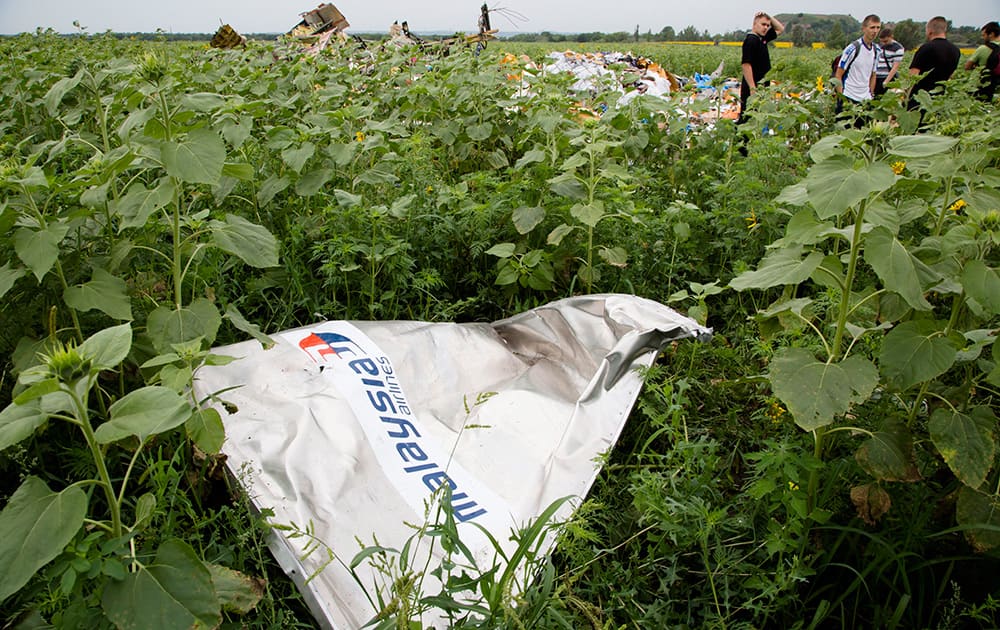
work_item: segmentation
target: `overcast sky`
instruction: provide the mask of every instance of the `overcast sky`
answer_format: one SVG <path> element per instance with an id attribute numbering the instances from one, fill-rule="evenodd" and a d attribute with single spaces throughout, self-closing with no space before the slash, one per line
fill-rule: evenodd
<path id="1" fill-rule="evenodd" d="M 506 19 L 500 11 L 491 15 L 492 26 L 502 32 L 550 32 L 633 31 L 637 24 L 641 32 L 656 32 L 668 25 L 679 30 L 689 25 L 715 33 L 749 29 L 753 13 L 759 9 L 773 14 L 797 12 L 850 14 L 859 20 L 872 11 L 888 22 L 907 18 L 923 21 L 940 13 L 957 25 L 979 26 L 1000 16 L 1000 0 L 961 0 L 950 4 L 936 0 L 880 1 L 838 0 L 790 0 L 757 5 L 735 0 L 695 0 L 691 2 L 640 0 L 619 3 L 606 0 L 541 1 L 535 0 L 497 0 L 493 9 L 507 8 L 525 19 Z M 116 32 L 152 32 L 159 28 L 169 32 L 214 32 L 223 21 L 242 33 L 289 31 L 300 19 L 299 14 L 317 7 L 316 0 L 0 0 L 0 34 L 32 32 L 38 27 L 52 28 L 59 32 L 77 32 L 72 22 L 77 19 L 88 33 Z M 481 0 L 338 0 L 334 3 L 351 24 L 349 32 L 386 32 L 393 20 L 406 20 L 413 31 L 475 32 Z"/>

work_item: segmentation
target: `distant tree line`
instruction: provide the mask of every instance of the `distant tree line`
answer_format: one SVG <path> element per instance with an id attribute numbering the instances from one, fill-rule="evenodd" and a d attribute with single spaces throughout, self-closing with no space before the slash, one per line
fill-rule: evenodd
<path id="1" fill-rule="evenodd" d="M 747 31 L 732 31 L 722 34 L 718 33 L 714 34 L 707 30 L 698 30 L 694 25 L 689 25 L 677 32 L 672 26 L 666 26 L 656 33 L 649 29 L 644 32 L 637 26 L 633 33 L 623 32 L 555 33 L 548 31 L 537 33 L 522 33 L 506 36 L 502 33 L 498 34 L 507 41 L 533 42 L 624 42 L 628 41 L 643 42 L 672 41 L 743 41 Z"/>
<path id="2" fill-rule="evenodd" d="M 796 47 L 808 47 L 814 42 L 824 42 L 828 48 L 840 49 L 860 36 L 861 25 L 859 21 L 849 15 L 822 15 L 797 13 L 799 14 L 780 14 L 775 16 L 786 25 L 787 36 Z M 907 49 L 914 49 L 925 41 L 925 21 L 916 21 L 911 18 L 888 24 L 894 28 L 894 38 Z M 980 29 L 982 25 L 956 27 L 949 22 L 948 39 L 959 45 L 970 45 L 980 43 Z"/>
<path id="3" fill-rule="evenodd" d="M 623 32 L 555 33 L 547 31 L 509 35 L 499 34 L 505 40 L 527 42 L 611 42 L 730 41 L 743 41 L 749 28 L 714 34 L 707 30 L 699 30 L 691 24 L 678 31 L 668 25 L 655 32 L 648 28 L 644 33 L 638 25 L 633 33 Z M 789 40 L 797 47 L 809 47 L 816 42 L 822 42 L 830 49 L 841 49 L 860 35 L 861 22 L 850 15 L 827 15 L 799 13 L 795 14 L 779 14 L 775 16 L 785 25 L 786 31 L 782 38 Z M 906 19 L 893 24 L 896 39 L 907 49 L 914 49 L 925 40 L 925 22 Z M 949 39 L 959 45 L 979 45 L 981 25 L 955 27 L 949 23 Z"/>
<path id="4" fill-rule="evenodd" d="M 689 25 L 678 31 L 668 25 L 655 32 L 649 29 L 642 33 L 638 24 L 632 33 L 621 31 L 615 32 L 557 33 L 546 31 L 536 33 L 498 34 L 504 40 L 516 42 L 565 42 L 596 43 L 696 41 L 732 42 L 744 40 L 747 30 L 734 30 L 724 33 L 712 33 Z M 775 15 L 787 28 L 783 38 L 798 47 L 809 47 L 816 42 L 822 42 L 830 49 L 841 49 L 860 36 L 861 23 L 850 15 L 827 15 L 799 13 Z M 160 30 L 154 32 L 105 32 L 100 35 L 122 39 L 169 41 L 210 41 L 214 33 L 170 33 Z M 925 39 L 925 22 L 906 19 L 893 24 L 895 37 L 908 51 L 917 48 Z M 980 25 L 955 27 L 949 23 L 949 39 L 961 47 L 981 44 Z M 273 40 L 282 34 L 273 33 L 240 33 L 252 40 Z M 358 33 L 360 37 L 377 39 L 385 33 Z M 86 27 L 78 27 L 80 32 L 66 37 L 87 36 Z M 45 31 L 38 29 L 38 33 L 54 33 L 51 28 Z M 426 39 L 437 39 L 443 36 L 422 36 Z"/>

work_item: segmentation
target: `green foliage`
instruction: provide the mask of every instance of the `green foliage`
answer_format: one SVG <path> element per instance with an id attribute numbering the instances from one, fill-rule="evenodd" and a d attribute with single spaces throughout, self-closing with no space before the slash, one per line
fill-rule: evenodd
<path id="1" fill-rule="evenodd" d="M 376 625 L 410 624 L 427 612 L 470 627 L 995 627 L 997 623 L 997 430 L 1000 204 L 995 106 L 971 99 L 961 71 L 941 95 L 918 97 L 924 113 L 906 111 L 893 92 L 868 106 L 857 129 L 833 117 L 834 100 L 815 80 L 828 75 L 831 50 L 774 49 L 773 89 L 759 93 L 746 124 L 695 125 L 677 103 L 643 97 L 617 109 L 617 86 L 570 94 L 570 77 L 537 73 L 523 61 L 504 61 L 494 45 L 479 57 L 459 47 L 440 57 L 418 51 L 334 46 L 311 58 L 287 42 L 222 52 L 187 45 L 39 33 L 0 40 L 0 67 L 11 80 L 0 89 L 0 395 L 0 555 L 10 569 L 0 582 L 4 621 L 57 627 L 182 626 L 313 627 L 304 604 L 266 551 L 267 518 L 220 478 L 223 417 L 190 394 L 199 366 L 226 364 L 210 347 L 251 336 L 267 346 L 270 333 L 326 318 L 491 321 L 553 299 L 582 292 L 626 292 L 677 305 L 717 332 L 712 344 L 669 347 L 587 501 L 562 528 L 553 559 L 534 552 L 555 525 L 545 517 L 515 536 L 522 569 L 498 548 L 495 566 L 472 566 L 445 509 L 416 532 L 408 550 L 368 549 L 356 561 L 381 563 L 386 580 L 375 600 Z M 636 43 L 633 51 L 682 76 L 739 68 L 739 47 Z M 424 544 L 448 544 L 450 562 L 434 568 L 442 591 L 420 599 L 412 587 L 426 577 L 408 552 Z M 505 49 L 541 61 L 551 46 L 510 42 Z M 533 96 L 520 98 L 509 75 L 521 75 Z"/>
<path id="2" fill-rule="evenodd" d="M 993 541 L 985 534 L 992 518 L 975 507 L 997 478 L 995 393 L 989 385 L 994 363 L 978 361 L 985 347 L 995 346 L 996 316 L 991 294 L 998 258 L 992 233 L 982 229 L 982 211 L 995 212 L 996 199 L 985 183 L 997 160 L 974 144 L 981 130 L 961 137 L 910 132 L 912 121 L 888 98 L 873 109 L 866 124 L 824 137 L 809 152 L 814 163 L 802 181 L 785 189 L 777 200 L 793 208 L 783 237 L 775 240 L 757 269 L 741 272 L 729 285 L 736 290 L 782 289 L 769 306 L 758 311 L 761 322 L 782 333 L 783 347 L 775 352 L 767 378 L 775 395 L 786 405 L 796 424 L 813 435 L 815 455 L 832 468 L 850 445 L 838 433 L 845 430 L 868 437 L 855 445 L 855 462 L 873 479 L 850 490 L 858 515 L 872 526 L 898 507 L 890 497 L 891 484 L 927 484 L 927 493 L 937 493 L 943 478 L 966 500 L 953 513 L 969 544 L 980 552 L 992 548 Z M 897 623 L 915 612 L 908 592 L 894 609 L 873 608 L 871 624 Z M 808 489 L 808 506 L 824 507 L 824 468 L 811 472 Z M 823 601 L 819 614 L 842 614 Z M 970 211 L 966 198 L 983 199 L 976 211 Z M 853 586 L 838 601 L 859 596 Z M 898 114 L 901 124 L 892 126 L 883 121 Z M 844 541 L 852 535 L 838 528 Z"/>

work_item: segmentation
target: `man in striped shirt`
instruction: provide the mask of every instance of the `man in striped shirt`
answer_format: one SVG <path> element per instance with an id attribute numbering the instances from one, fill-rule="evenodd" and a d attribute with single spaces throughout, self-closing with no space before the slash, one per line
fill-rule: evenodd
<path id="1" fill-rule="evenodd" d="M 885 26 L 879 34 L 879 40 L 881 52 L 876 59 L 876 82 L 873 96 L 879 96 L 887 92 L 885 84 L 890 82 L 897 76 L 898 70 L 903 58 L 905 50 L 902 45 L 894 39 L 892 26 Z"/>

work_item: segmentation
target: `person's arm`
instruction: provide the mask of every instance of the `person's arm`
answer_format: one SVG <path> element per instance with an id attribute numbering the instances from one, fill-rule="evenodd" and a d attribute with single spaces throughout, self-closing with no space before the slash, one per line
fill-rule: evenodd
<path id="1" fill-rule="evenodd" d="M 776 35 L 780 35 L 784 32 L 785 28 L 783 24 L 773 16 L 771 16 L 771 21 L 772 27 L 775 31 Z"/>
<path id="2" fill-rule="evenodd" d="M 964 65 L 964 69 L 968 71 L 972 70 L 977 66 L 981 64 L 984 66 L 989 57 L 991 50 L 988 46 L 980 46 L 972 53 Z"/>
<path id="3" fill-rule="evenodd" d="M 840 61 L 835 71 L 834 76 L 837 80 L 834 84 L 835 91 L 839 94 L 843 94 L 844 90 L 844 78 L 846 74 L 846 67 L 850 65 L 852 59 L 852 55 L 857 53 L 852 42 L 841 52 Z"/>
<path id="4" fill-rule="evenodd" d="M 835 91 L 839 94 L 843 94 L 843 78 L 845 73 L 843 67 L 838 66 L 836 70 L 834 75 L 837 80 L 834 84 Z"/>
<path id="5" fill-rule="evenodd" d="M 886 77 L 885 82 L 887 83 L 893 79 L 897 75 L 900 65 L 901 61 L 896 61 L 891 67 Z"/>
<path id="6" fill-rule="evenodd" d="M 873 71 L 869 79 L 869 94 L 874 95 L 876 90 L 876 74 L 873 68 Z"/>
<path id="7" fill-rule="evenodd" d="M 744 79 L 748 85 L 751 92 L 752 93 L 756 91 L 756 85 L 753 78 L 753 73 L 751 64 L 747 63 L 742 63 L 742 73 Z"/>
<path id="8" fill-rule="evenodd" d="M 925 71 L 920 67 L 924 62 L 924 57 L 921 52 L 926 50 L 926 47 L 920 46 L 916 51 L 910 63 L 909 70 L 909 74 L 912 76 L 920 75 Z"/>

